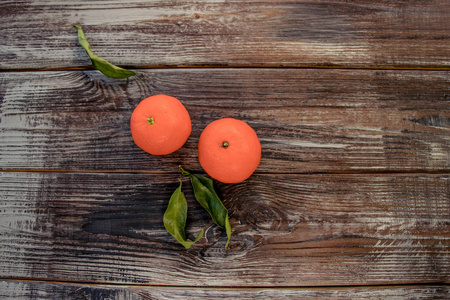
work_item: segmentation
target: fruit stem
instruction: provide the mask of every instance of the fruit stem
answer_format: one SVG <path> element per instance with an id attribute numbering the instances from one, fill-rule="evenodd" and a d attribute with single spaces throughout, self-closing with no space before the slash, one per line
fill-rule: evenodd
<path id="1" fill-rule="evenodd" d="M 179 169 L 181 170 L 182 175 L 188 176 L 191 174 L 189 172 L 184 170 L 181 165 L 179 165 Z"/>
<path id="2" fill-rule="evenodd" d="M 227 148 L 229 145 L 230 144 L 226 141 L 225 140 L 222 144 L 223 149 L 224 148 Z"/>
<path id="3" fill-rule="evenodd" d="M 154 119 L 152 118 L 154 117 L 150 117 L 147 119 L 148 125 L 151 125 L 155 123 Z"/>

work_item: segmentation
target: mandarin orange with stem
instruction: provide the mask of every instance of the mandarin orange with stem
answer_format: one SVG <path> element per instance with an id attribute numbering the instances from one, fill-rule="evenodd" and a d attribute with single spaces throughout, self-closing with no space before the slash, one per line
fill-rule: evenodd
<path id="1" fill-rule="evenodd" d="M 217 180 L 224 183 L 237 183 L 245 180 L 252 175 L 259 165 L 261 157 L 261 145 L 256 133 L 248 124 L 243 121 L 232 118 L 224 118 L 212 122 L 204 129 L 200 136 L 198 144 L 198 155 L 199 161 L 202 167 L 208 175 Z"/>
<path id="2" fill-rule="evenodd" d="M 142 100 L 133 111 L 130 122 L 130 128 L 133 140 L 143 150 L 153 155 L 164 155 L 172 153 L 179 149 L 184 145 L 191 133 L 192 129 L 191 120 L 188 112 L 184 105 L 176 98 L 166 95 L 155 95 Z"/>

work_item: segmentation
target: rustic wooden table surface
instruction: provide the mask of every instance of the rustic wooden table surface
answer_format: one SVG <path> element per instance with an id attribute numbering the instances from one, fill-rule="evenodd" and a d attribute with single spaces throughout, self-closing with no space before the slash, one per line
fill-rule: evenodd
<path id="1" fill-rule="evenodd" d="M 443 299 L 450 297 L 450 44 L 450 6 L 447 0 L 413 1 L 245 1 L 191 0 L 169 1 L 126 1 L 0 1 L 0 298 L 13 299 Z M 233 239 L 225 250 L 226 233 L 212 224 L 206 212 L 197 204 L 184 177 L 189 208 L 187 229 L 190 238 L 203 227 L 206 235 L 188 251 L 164 230 L 162 217 L 170 197 L 182 177 L 178 169 L 179 163 L 192 172 L 204 174 L 197 157 L 197 142 L 202 129 L 213 120 L 231 116 L 245 121 L 256 130 L 262 145 L 262 161 L 255 174 L 241 184 L 214 183 L 230 215 Z M 155 94 L 169 94 L 181 100 L 191 114 L 194 131 L 183 148 L 168 156 L 152 156 L 139 149 L 132 140 L 128 123 L 133 109 L 142 99 Z M 91 67 L 90 60 L 78 43 L 74 24 L 82 26 L 95 54 L 115 64 L 144 74 L 126 79 L 110 79 Z"/>

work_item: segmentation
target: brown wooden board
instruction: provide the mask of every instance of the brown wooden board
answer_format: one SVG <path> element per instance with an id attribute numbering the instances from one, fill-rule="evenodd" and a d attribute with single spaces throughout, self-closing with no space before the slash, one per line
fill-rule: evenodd
<path id="1" fill-rule="evenodd" d="M 25 1 L 0 2 L 0 229 L 0 298 L 24 299 L 448 299 L 450 290 L 450 4 L 444 0 L 416 1 L 321 0 L 269 1 L 159 1 Z M 199 134 L 213 120 L 231 116 L 245 121 L 255 129 L 262 143 L 262 162 L 254 175 L 241 184 L 214 184 L 229 213 L 232 232 L 230 247 L 225 249 L 226 236 L 195 200 L 187 178 L 180 175 L 179 163 L 192 172 L 204 174 L 196 156 Z M 129 122 L 133 109 L 144 97 L 164 93 L 181 99 L 192 117 L 193 131 L 184 147 L 169 156 L 152 156 L 139 149 L 131 138 Z M 188 204 L 187 237 L 191 239 L 202 229 L 206 232 L 202 239 L 187 251 L 163 227 L 163 212 L 181 177 Z M 90 60 L 78 42 L 75 24 L 83 27 L 94 53 L 114 64 L 145 73 L 125 80 L 109 79 L 92 68 Z"/>
<path id="2" fill-rule="evenodd" d="M 305 288 L 260 288 L 256 289 L 236 288 L 182 288 L 160 287 L 130 286 L 118 286 L 56 283 L 20 281 L 0 281 L 0 296 L 9 299 L 109 299 L 121 300 L 126 299 L 146 300 L 155 299 L 161 300 L 190 299 L 254 299 L 258 300 L 289 299 L 376 299 L 384 298 L 391 299 L 445 299 L 449 297 L 450 291 L 448 286 L 436 285 L 408 286 L 364 287 Z"/>
<path id="3" fill-rule="evenodd" d="M 178 172 L 178 163 L 201 172 L 197 157 L 197 144 L 201 131 L 213 120 L 226 117 L 234 117 L 245 121 L 255 129 L 262 143 L 262 160 L 257 172 L 264 173 L 347 172 L 407 171 L 446 172 L 450 166 L 450 73 L 433 71 L 320 70 L 313 69 L 180 69 L 176 70 L 145 70 L 145 75 L 126 80 L 110 79 L 96 71 L 0 73 L 0 168 L 4 170 L 18 169 L 55 170 L 126 170 L 156 172 Z M 129 127 L 130 117 L 136 105 L 144 98 L 156 94 L 168 94 L 176 97 L 184 103 L 191 115 L 193 131 L 185 146 L 173 154 L 161 157 L 148 155 L 134 144 Z"/>
<path id="4" fill-rule="evenodd" d="M 118 65 L 147 67 L 176 66 L 302 66 L 325 67 L 329 66 L 419 68 L 449 68 L 450 38 L 450 7 L 447 0 L 417 1 L 307 1 L 187 1 L 137 1 L 69 1 L 8 1 L 0 4 L 0 70 L 81 67 L 90 66 L 90 61 L 82 48 L 78 44 L 74 24 L 83 26 L 94 53 Z"/>
<path id="5" fill-rule="evenodd" d="M 189 203 L 187 235 L 190 239 L 203 228 L 206 235 L 189 250 L 185 250 L 164 229 L 162 217 L 171 194 L 178 185 L 179 175 L 126 174 L 118 173 L 1 172 L 0 178 L 0 274 L 4 278 L 103 283 L 144 284 L 167 286 L 268 287 L 375 285 L 429 283 L 450 283 L 449 229 L 450 219 L 450 176 L 446 174 L 374 174 L 257 175 L 240 184 L 216 184 L 217 191 L 229 211 L 232 234 L 229 248 L 225 249 L 226 236 L 223 230 L 212 224 L 208 215 L 195 200 L 185 177 L 183 188 Z"/>

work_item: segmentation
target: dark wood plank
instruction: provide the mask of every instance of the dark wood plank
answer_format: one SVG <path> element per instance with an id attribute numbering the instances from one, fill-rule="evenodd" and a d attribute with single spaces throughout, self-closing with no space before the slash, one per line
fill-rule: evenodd
<path id="1" fill-rule="evenodd" d="M 73 24 L 82 25 L 95 53 L 116 64 L 124 66 L 201 66 L 205 65 L 274 66 L 342 66 L 367 67 L 449 68 L 450 38 L 450 7 L 447 0 L 413 1 L 313 1 L 307 0 L 285 1 L 199 1 L 186 0 L 174 2 L 160 1 L 139 1 L 89 1 L 89 3 L 77 1 L 8 1 L 0 3 L 0 39 L 2 43 L 0 54 L 0 69 L 58 68 L 90 65 L 88 58 L 77 42 Z"/>
<path id="2" fill-rule="evenodd" d="M 160 300 L 191 299 L 242 299 L 254 299 L 258 300 L 267 299 L 328 299 L 332 300 L 339 299 L 378 299 L 382 298 L 393 299 L 447 299 L 450 294 L 450 287 L 438 285 L 370 287 L 314 288 L 261 288 L 257 289 L 235 288 L 183 288 L 128 286 L 101 286 L 82 284 L 73 284 L 38 282 L 20 281 L 0 281 L 0 297 L 10 299 L 33 299 L 37 300 L 44 299 L 113 299 L 117 300 L 130 299 L 156 299 Z"/>
<path id="3" fill-rule="evenodd" d="M 0 73 L 0 169 L 100 170 L 126 170 L 160 172 L 177 172 L 180 163 L 191 169 L 200 171 L 196 150 L 198 138 L 207 124 L 218 118 L 232 117 L 244 120 L 254 127 L 261 140 L 263 149 L 262 160 L 258 172 L 304 173 L 309 172 L 416 171 L 447 172 L 450 168 L 450 73 L 432 71 L 317 70 L 311 69 L 184 69 L 180 70 L 147 70 L 144 75 L 130 80 L 115 80 L 107 78 L 96 71 L 76 72 L 46 72 Z M 193 132 L 184 147 L 173 154 L 162 157 L 149 156 L 134 144 L 129 129 L 129 120 L 135 106 L 146 97 L 158 93 L 168 94 L 179 98 L 190 112 L 193 124 Z"/>
<path id="4" fill-rule="evenodd" d="M 133 283 L 157 285 L 184 286 L 262 287 L 372 285 L 430 283 L 450 283 L 449 227 L 450 221 L 450 175 L 405 174 L 353 175 L 258 175 L 241 184 L 227 185 L 218 183 L 217 190 L 229 212 L 233 233 L 229 248 L 225 250 L 226 234 L 211 223 L 208 216 L 195 201 L 187 181 L 184 187 L 189 206 L 187 233 L 192 238 L 201 228 L 205 229 L 205 236 L 189 250 L 185 250 L 164 230 L 162 217 L 170 195 L 177 186 L 178 175 L 23 172 L 1 172 L 0 177 L 0 273 L 3 278 L 14 278 L 79 282 L 116 283 Z"/>

